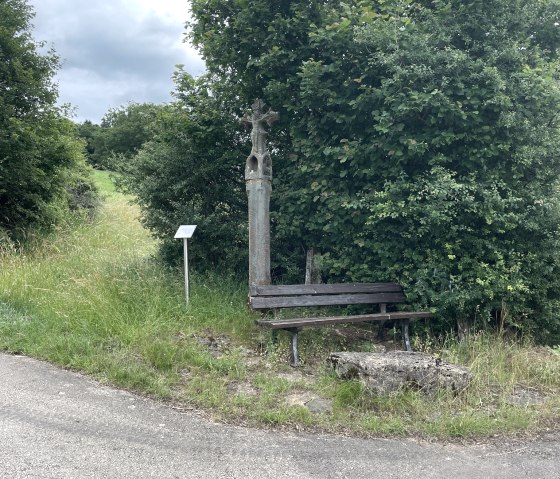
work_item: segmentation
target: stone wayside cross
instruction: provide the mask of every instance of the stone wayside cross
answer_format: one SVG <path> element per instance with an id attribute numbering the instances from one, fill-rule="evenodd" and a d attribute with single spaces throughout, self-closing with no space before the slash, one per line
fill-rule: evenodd
<path id="1" fill-rule="evenodd" d="M 252 142 L 252 150 L 246 161 L 245 173 L 246 187 L 248 198 L 249 224 L 249 285 L 267 285 L 271 283 L 270 268 L 270 220 L 269 207 L 272 188 L 271 184 L 272 178 L 272 165 L 270 155 L 267 149 L 266 139 L 268 134 L 265 124 L 270 127 L 278 118 L 278 113 L 270 110 L 264 111 L 265 105 L 262 100 L 257 99 L 252 106 L 252 112 L 241 119 L 242 124 L 246 126 L 252 126 L 251 138 Z"/>

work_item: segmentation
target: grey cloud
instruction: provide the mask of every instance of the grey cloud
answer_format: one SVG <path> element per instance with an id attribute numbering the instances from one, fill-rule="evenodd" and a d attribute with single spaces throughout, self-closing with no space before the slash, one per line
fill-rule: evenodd
<path id="1" fill-rule="evenodd" d="M 122 72 L 137 72 L 143 75 L 153 75 L 154 69 L 172 68 L 176 60 L 182 59 L 185 55 L 182 49 L 173 44 L 177 39 L 176 31 L 170 31 L 169 26 L 157 19 L 153 19 L 134 25 L 124 25 L 119 22 L 109 21 L 101 23 L 97 22 L 86 26 L 79 35 L 72 35 L 77 41 L 67 42 L 60 45 L 67 57 L 66 65 L 75 68 L 94 67 L 96 71 L 105 75 L 116 75 Z"/>
<path id="2" fill-rule="evenodd" d="M 184 64 L 186 70 L 195 75 L 203 72 L 204 64 L 197 54 L 177 44 L 184 35 L 183 25 L 186 19 L 176 19 L 152 15 L 135 18 L 127 13 L 122 0 L 73 1 L 57 0 L 34 0 L 37 16 L 35 20 L 35 38 L 52 44 L 63 61 L 63 66 L 58 76 L 61 102 L 69 102 L 78 107 L 78 120 L 87 118 L 97 121 L 109 107 L 115 107 L 130 101 L 149 101 L 157 103 L 171 100 L 169 93 L 173 88 L 171 77 L 176 63 Z"/>
<path id="3" fill-rule="evenodd" d="M 156 82 L 139 81 L 124 75 L 119 78 L 115 77 L 109 78 L 103 77 L 86 70 L 69 68 L 63 70 L 59 73 L 58 82 L 65 87 L 61 91 L 60 99 L 61 103 L 70 103 L 78 108 L 77 115 L 78 120 L 88 119 L 99 121 L 108 109 L 134 101 L 160 103 L 169 101 L 170 82 L 163 80 Z"/>

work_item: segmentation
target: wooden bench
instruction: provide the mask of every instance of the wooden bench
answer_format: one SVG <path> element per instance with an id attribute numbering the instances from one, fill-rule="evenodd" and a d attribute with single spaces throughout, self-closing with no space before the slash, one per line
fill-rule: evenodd
<path id="1" fill-rule="evenodd" d="M 297 367 L 299 363 L 297 346 L 298 332 L 305 327 L 316 327 L 334 324 L 394 320 L 401 321 L 404 349 L 411 351 L 409 332 L 409 320 L 431 317 L 431 312 L 387 312 L 387 304 L 405 303 L 405 296 L 401 286 L 395 283 L 376 283 L 354 284 L 348 284 L 318 284 L 250 286 L 249 303 L 252 310 L 258 311 L 271 310 L 275 311 L 281 308 L 333 306 L 366 304 L 379 305 L 379 313 L 325 317 L 321 316 L 284 319 L 263 319 L 255 321 L 259 326 L 276 330 L 280 329 L 288 331 L 291 335 L 291 344 L 292 366 Z"/>

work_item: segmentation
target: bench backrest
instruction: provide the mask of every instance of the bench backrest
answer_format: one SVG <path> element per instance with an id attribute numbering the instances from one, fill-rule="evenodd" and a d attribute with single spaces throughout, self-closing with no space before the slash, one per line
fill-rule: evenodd
<path id="1" fill-rule="evenodd" d="M 249 298 L 250 307 L 254 310 L 311 306 L 328 306 L 362 304 L 374 304 L 401 303 L 406 300 L 401 286 L 395 283 L 363 283 L 359 284 L 349 283 L 341 284 L 320 284 L 251 286 Z"/>

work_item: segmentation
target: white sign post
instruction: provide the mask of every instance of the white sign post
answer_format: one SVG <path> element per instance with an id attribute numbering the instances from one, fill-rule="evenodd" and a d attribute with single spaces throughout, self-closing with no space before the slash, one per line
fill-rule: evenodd
<path id="1" fill-rule="evenodd" d="M 183 239 L 184 253 L 184 265 L 185 283 L 185 287 L 186 303 L 189 304 L 189 285 L 188 262 L 188 247 L 187 242 L 192 236 L 197 226 L 198 225 L 181 225 L 177 231 L 174 237 L 176 239 Z"/>

